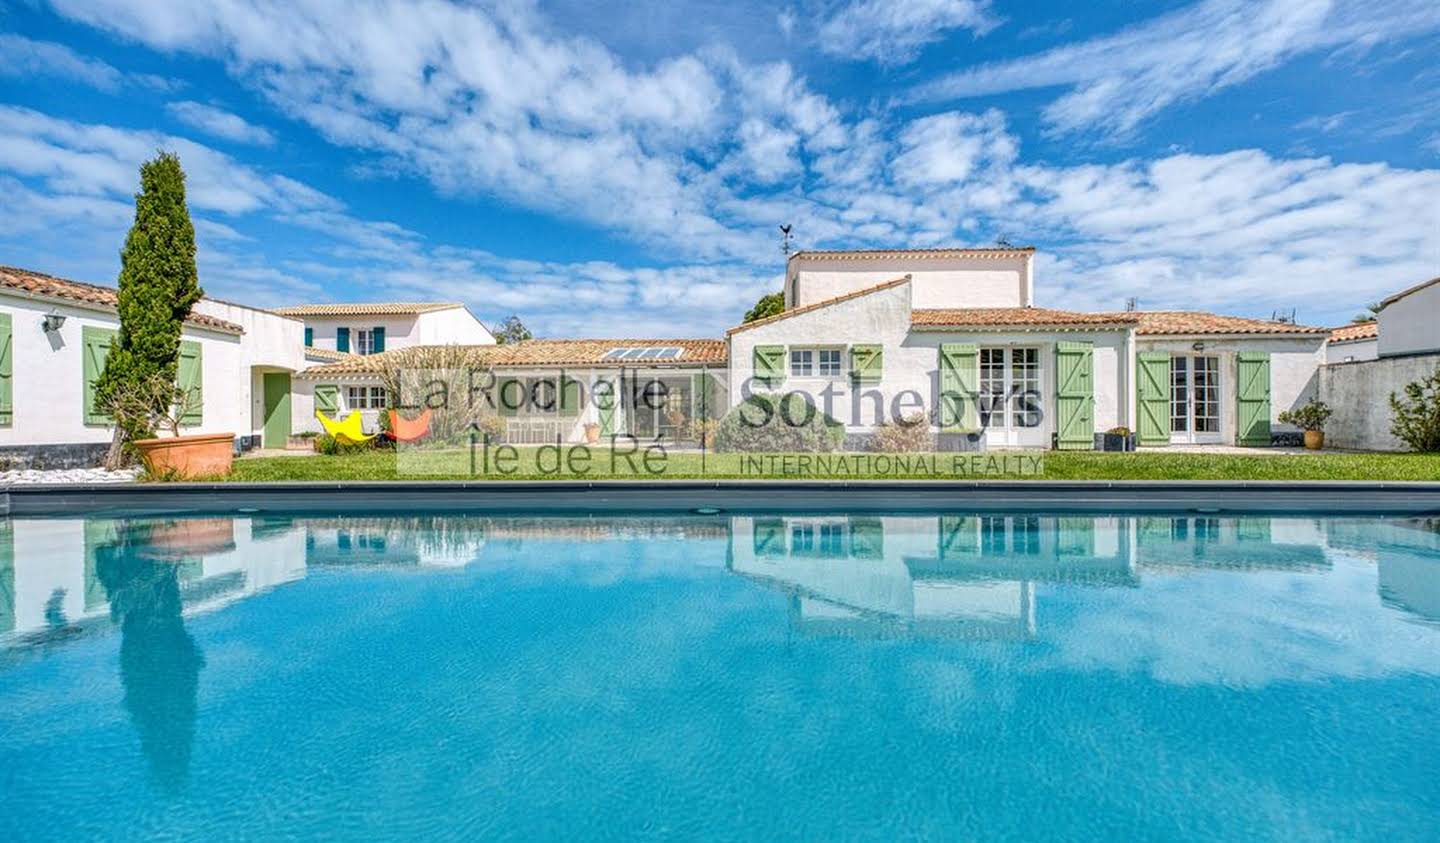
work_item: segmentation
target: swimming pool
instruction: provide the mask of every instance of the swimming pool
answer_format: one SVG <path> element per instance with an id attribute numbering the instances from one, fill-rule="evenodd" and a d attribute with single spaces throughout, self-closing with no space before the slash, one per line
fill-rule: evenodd
<path id="1" fill-rule="evenodd" d="M 1417 520 L 1128 515 L 946 514 L 662 517 L 211 517 L 176 520 L 12 519 L 0 526 L 0 840 L 162 839 L 431 840 L 578 838 L 843 839 L 1425 839 L 1440 822 L 1440 524 Z"/>

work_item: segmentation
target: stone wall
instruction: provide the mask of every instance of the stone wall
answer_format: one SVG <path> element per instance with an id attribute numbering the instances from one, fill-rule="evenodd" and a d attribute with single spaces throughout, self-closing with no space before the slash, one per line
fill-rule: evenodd
<path id="1" fill-rule="evenodd" d="M 1334 447 L 1389 451 L 1407 450 L 1406 446 L 1391 434 L 1392 415 L 1389 400 L 1390 393 L 1402 393 L 1405 386 L 1435 372 L 1440 366 L 1440 354 L 1425 354 L 1347 363 L 1328 364 L 1320 367 L 1320 398 L 1334 409 L 1334 414 L 1325 427 L 1326 444 Z"/>

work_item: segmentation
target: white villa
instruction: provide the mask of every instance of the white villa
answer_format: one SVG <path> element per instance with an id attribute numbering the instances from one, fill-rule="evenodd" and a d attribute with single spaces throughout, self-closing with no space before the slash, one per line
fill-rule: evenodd
<path id="1" fill-rule="evenodd" d="M 1277 415 L 1319 395 L 1321 370 L 1351 339 L 1322 328 L 1192 311 L 1070 311 L 1035 306 L 1033 247 L 803 251 L 787 259 L 782 313 L 731 328 L 722 339 L 540 339 L 502 346 L 463 305 L 452 303 L 319 304 L 264 310 L 206 298 L 186 326 L 180 378 L 203 392 L 203 410 L 194 421 L 195 432 L 234 431 L 238 448 L 283 447 L 292 435 L 315 430 L 314 410 L 340 415 L 358 411 L 371 431 L 388 399 L 382 374 L 404 365 L 406 351 L 436 344 L 471 348 L 495 375 L 497 395 L 553 396 L 498 408 L 508 442 L 583 441 L 587 423 L 606 433 L 684 441 L 689 419 L 718 417 L 753 393 L 803 392 L 846 427 L 847 447 L 861 448 L 880 422 L 926 414 L 939 449 L 1094 449 L 1097 435 L 1120 427 L 1135 431 L 1142 447 L 1197 444 L 1268 446 L 1286 433 Z M 19 464 L 72 464 L 95 458 L 111 436 L 109 424 L 89 406 L 90 388 L 117 324 L 114 290 L 18 269 L 0 267 L 0 457 Z M 644 400 L 636 373 L 663 384 L 663 401 Z M 1403 315 L 1396 302 L 1381 313 L 1380 334 L 1409 335 L 1385 324 Z M 1432 282 L 1401 294 L 1408 301 L 1440 296 L 1440 285 Z"/>

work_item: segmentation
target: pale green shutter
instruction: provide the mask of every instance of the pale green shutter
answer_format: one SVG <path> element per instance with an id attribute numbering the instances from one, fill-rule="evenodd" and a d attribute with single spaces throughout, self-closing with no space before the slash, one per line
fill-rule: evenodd
<path id="1" fill-rule="evenodd" d="M 109 425 L 111 421 L 109 416 L 95 407 L 95 385 L 103 371 L 112 344 L 116 336 L 116 331 L 96 327 L 84 326 L 82 330 L 82 379 L 84 423 L 88 425 Z"/>
<path id="2" fill-rule="evenodd" d="M 339 406 L 338 395 L 338 385 L 332 384 L 319 384 L 314 387 L 314 407 L 316 411 L 322 412 L 333 418 L 338 411 Z"/>
<path id="3" fill-rule="evenodd" d="M 1237 444 L 1247 446 L 1267 446 L 1271 445 L 1270 408 L 1270 355 L 1266 353 L 1242 352 L 1237 355 Z"/>
<path id="4" fill-rule="evenodd" d="M 861 384 L 876 384 L 881 381 L 883 365 L 883 347 L 879 345 L 866 344 L 862 345 L 852 345 L 850 349 L 851 371 L 851 376 L 854 381 Z"/>
<path id="5" fill-rule="evenodd" d="M 524 383 L 512 378 L 498 380 L 496 396 L 497 412 L 500 416 L 512 417 L 517 415 L 519 406 L 526 402 Z"/>
<path id="6" fill-rule="evenodd" d="M 594 402 L 597 409 L 597 418 L 602 436 L 613 436 L 616 432 L 615 422 L 617 398 L 615 381 L 611 379 L 604 379 L 597 382 L 597 387 L 594 391 Z"/>
<path id="7" fill-rule="evenodd" d="M 1057 447 L 1063 450 L 1092 450 L 1094 446 L 1093 344 L 1088 342 L 1059 342 L 1056 346 L 1056 383 Z"/>
<path id="8" fill-rule="evenodd" d="M 974 432 L 980 429 L 978 413 L 979 357 L 978 346 L 968 343 L 941 344 L 939 351 L 940 387 L 940 425 L 943 432 Z"/>
<path id="9" fill-rule="evenodd" d="M 786 364 L 786 354 L 784 346 L 776 345 L 760 345 L 753 348 L 753 359 L 754 377 L 772 388 L 779 385 L 785 380 Z"/>
<path id="10" fill-rule="evenodd" d="M 558 412 L 561 417 L 574 417 L 579 414 L 582 401 L 580 381 L 562 373 L 559 378 Z"/>
<path id="11" fill-rule="evenodd" d="M 202 349 L 200 343 L 192 341 L 181 341 L 178 360 L 177 385 L 187 396 L 184 413 L 180 423 L 185 426 L 199 426 L 203 420 L 203 366 Z"/>
<path id="12" fill-rule="evenodd" d="M 9 426 L 13 419 L 13 362 L 12 339 L 12 317 L 8 314 L 0 314 L 0 426 Z"/>
<path id="13" fill-rule="evenodd" d="M 1137 439 L 1141 446 L 1159 446 L 1168 445 L 1170 440 L 1170 400 L 1171 354 L 1163 352 L 1142 352 L 1137 355 Z"/>
<path id="14" fill-rule="evenodd" d="M 692 376 L 692 419 L 710 419 L 713 411 L 712 403 L 714 384 L 714 378 L 706 372 Z"/>

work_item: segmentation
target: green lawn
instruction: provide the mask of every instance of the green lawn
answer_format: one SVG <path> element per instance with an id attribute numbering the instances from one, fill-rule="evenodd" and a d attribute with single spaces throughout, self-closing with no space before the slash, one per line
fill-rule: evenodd
<path id="1" fill-rule="evenodd" d="M 595 449 L 587 466 L 579 460 L 556 471 L 552 466 L 554 454 L 528 447 L 517 451 L 515 463 L 502 473 L 493 464 L 488 471 L 477 456 L 477 472 L 470 472 L 470 454 L 462 452 L 406 454 L 402 464 L 393 451 L 378 451 L 340 456 L 272 457 L 237 459 L 230 481 L 488 479 L 719 479 L 732 478 L 883 479 L 1272 480 L 1440 480 L 1440 454 L 1244 454 L 1056 452 L 910 455 L 827 455 L 830 463 L 819 465 L 815 455 L 763 455 L 761 462 L 734 454 L 706 455 L 703 467 L 699 453 L 671 454 L 647 470 L 640 454 L 614 460 L 602 449 Z M 897 458 L 908 458 L 909 465 L 897 464 Z M 889 456 L 889 466 L 878 459 Z"/>

